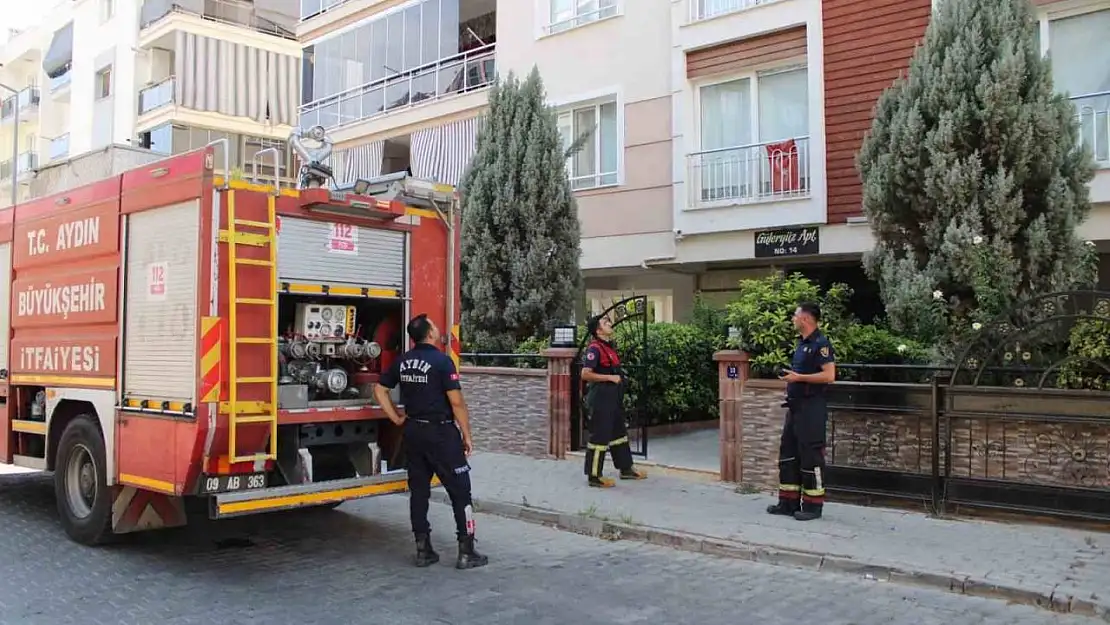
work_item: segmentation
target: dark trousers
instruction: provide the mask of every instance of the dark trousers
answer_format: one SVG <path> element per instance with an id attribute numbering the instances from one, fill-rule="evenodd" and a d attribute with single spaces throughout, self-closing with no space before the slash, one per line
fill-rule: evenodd
<path id="1" fill-rule="evenodd" d="M 410 516 L 413 533 L 418 535 L 430 533 L 428 514 L 432 476 L 438 477 L 450 497 L 455 519 L 457 535 L 460 539 L 473 534 L 475 530 L 471 494 L 470 468 L 464 451 L 461 434 L 453 422 L 441 423 L 424 423 L 410 419 L 405 422 L 403 434 L 408 464 L 408 484 L 410 492 Z"/>
<path id="2" fill-rule="evenodd" d="M 824 397 L 816 396 L 802 399 L 790 399 L 781 437 L 779 457 L 779 500 L 787 508 L 821 512 L 825 497 L 823 474 L 825 466 L 824 451 L 826 440 L 827 406 Z"/>
<path id="3" fill-rule="evenodd" d="M 585 457 L 585 474 L 595 478 L 602 476 L 606 452 L 611 452 L 614 466 L 621 471 L 628 471 L 632 469 L 633 463 L 623 408 L 623 391 L 620 384 L 603 383 L 591 390 L 591 405 L 590 434 Z"/>

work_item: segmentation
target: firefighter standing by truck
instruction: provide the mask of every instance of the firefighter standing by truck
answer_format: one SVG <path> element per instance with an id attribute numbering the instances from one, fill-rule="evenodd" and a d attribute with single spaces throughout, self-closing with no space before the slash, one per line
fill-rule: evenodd
<path id="1" fill-rule="evenodd" d="M 779 378 L 787 382 L 785 406 L 787 410 L 780 445 L 779 463 L 780 481 L 778 503 L 769 507 L 767 513 L 789 516 L 801 521 L 815 520 L 821 517 L 825 495 L 823 477 L 827 415 L 826 386 L 835 381 L 835 355 L 830 340 L 819 330 L 820 308 L 814 303 L 804 303 L 798 306 L 793 316 L 793 323 L 800 335 L 789 369 L 784 369 Z"/>
<path id="2" fill-rule="evenodd" d="M 432 476 L 437 476 L 450 497 L 457 529 L 458 553 L 456 568 L 467 569 L 487 565 L 488 558 L 474 550 L 475 528 L 471 495 L 470 468 L 467 458 L 472 450 L 468 411 L 462 396 L 459 375 L 452 360 L 435 346 L 440 336 L 437 326 L 422 313 L 408 322 L 407 331 L 415 346 L 392 363 L 375 388 L 375 397 L 390 420 L 402 428 L 407 457 L 411 523 L 416 542 L 415 564 L 419 567 L 431 566 L 440 560 L 430 541 L 430 525 L 427 518 Z M 399 385 L 406 416 L 401 418 L 392 402 L 388 390 Z"/>
<path id="3" fill-rule="evenodd" d="M 581 379 L 588 384 L 587 405 L 590 411 L 590 435 L 585 458 L 585 470 L 589 486 L 605 488 L 614 486 L 613 480 L 602 477 L 606 452 L 610 451 L 621 479 L 643 479 L 647 476 L 634 468 L 623 408 L 624 389 L 627 382 L 622 370 L 620 358 L 612 341 L 614 332 L 611 321 L 606 317 L 592 317 L 586 326 L 591 339 L 584 355 Z"/>

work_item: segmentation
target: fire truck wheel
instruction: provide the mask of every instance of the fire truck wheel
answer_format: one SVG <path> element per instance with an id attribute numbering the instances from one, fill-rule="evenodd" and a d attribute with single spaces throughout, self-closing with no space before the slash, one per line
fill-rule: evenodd
<path id="1" fill-rule="evenodd" d="M 54 476 L 57 505 L 64 530 L 73 540 L 86 545 L 95 545 L 105 542 L 111 535 L 111 496 L 106 484 L 105 448 L 101 434 L 91 415 L 80 415 L 71 421 L 64 430 L 58 445 Z"/>

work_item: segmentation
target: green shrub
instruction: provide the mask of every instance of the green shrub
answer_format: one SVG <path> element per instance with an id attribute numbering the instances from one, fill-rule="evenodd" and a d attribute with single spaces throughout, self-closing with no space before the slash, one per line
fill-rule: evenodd
<path id="1" fill-rule="evenodd" d="M 897 335 L 885 328 L 873 325 L 859 324 L 850 324 L 838 330 L 836 335 L 830 337 L 835 349 L 838 362 L 862 364 L 925 364 L 928 360 L 928 352 L 926 348 L 915 341 Z"/>
<path id="2" fill-rule="evenodd" d="M 1067 359 L 1061 367 L 1057 382 L 1058 387 L 1063 388 L 1095 390 L 1110 390 L 1110 374 L 1104 367 L 1110 363 L 1110 323 L 1101 320 L 1089 319 L 1081 319 L 1075 323 L 1070 333 L 1068 347 Z"/>
<path id="3" fill-rule="evenodd" d="M 846 304 L 852 293 L 849 287 L 838 283 L 831 286 L 823 295 L 818 286 L 799 273 L 789 275 L 775 274 L 764 278 L 743 280 L 739 284 L 739 295 L 728 306 L 727 322 L 738 331 L 738 336 L 730 342 L 732 346 L 748 353 L 751 360 L 752 375 L 756 377 L 771 377 L 776 366 L 786 366 L 798 338 L 790 318 L 800 302 L 809 301 L 820 303 L 822 310 L 822 327 L 828 336 L 835 336 L 840 328 L 847 324 Z"/>
<path id="4" fill-rule="evenodd" d="M 837 362 L 843 364 L 919 364 L 928 362 L 928 350 L 918 342 L 902 337 L 881 326 L 860 324 L 847 312 L 847 303 L 853 291 L 844 284 L 834 284 L 823 294 L 817 285 L 800 274 L 791 274 L 740 281 L 740 294 L 728 307 L 728 323 L 738 330 L 738 338 L 732 341 L 732 346 L 747 352 L 751 360 L 753 377 L 771 377 L 775 367 L 788 365 L 798 338 L 790 318 L 798 304 L 804 301 L 818 302 L 822 308 L 822 330 L 830 339 L 835 349 Z M 838 372 L 838 378 L 850 379 L 858 376 L 845 369 Z"/>
<path id="5" fill-rule="evenodd" d="M 640 371 L 630 371 L 633 392 L 640 397 L 651 425 L 716 419 L 718 414 L 718 380 L 717 367 L 712 357 L 724 338 L 719 334 L 708 333 L 693 324 L 653 323 L 647 327 L 647 361 L 642 363 Z M 641 362 L 638 345 L 617 346 L 626 362 Z"/>

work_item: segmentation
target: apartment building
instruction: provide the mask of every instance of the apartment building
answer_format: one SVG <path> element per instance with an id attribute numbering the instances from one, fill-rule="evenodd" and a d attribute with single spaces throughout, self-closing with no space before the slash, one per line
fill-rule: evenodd
<path id="1" fill-rule="evenodd" d="M 567 139 L 592 129 L 591 141 L 566 163 L 579 205 L 587 305 L 596 310 L 627 294 L 647 294 L 657 320 L 676 320 L 688 314 L 696 292 L 711 301 L 727 302 L 741 278 L 780 269 L 798 270 L 821 282 L 844 281 L 855 286 L 862 311 L 878 306 L 873 284 L 864 277 L 858 259 L 873 243 L 860 208 L 861 192 L 854 159 L 879 94 L 904 70 L 932 15 L 931 0 L 426 0 L 303 0 L 299 34 L 305 43 L 305 85 L 302 124 L 323 123 L 341 143 L 341 169 L 348 177 L 404 170 L 454 183 L 473 150 L 475 117 L 483 111 L 486 88 L 495 71 L 523 73 L 538 65 Z M 1042 49 L 1051 50 L 1058 88 L 1075 96 L 1085 141 L 1092 146 L 1102 167 L 1091 191 L 1098 206 L 1083 235 L 1110 246 L 1110 76 L 1098 37 L 1110 27 L 1110 0 L 1038 0 Z"/>
<path id="2" fill-rule="evenodd" d="M 296 42 L 297 0 L 72 0 L 60 3 L 42 23 L 13 37 L 0 51 L 0 82 L 19 93 L 4 100 L 0 127 L 0 160 L 11 161 L 15 112 L 19 114 L 17 170 L 21 197 L 29 197 L 35 176 L 41 171 L 62 172 L 79 156 L 113 147 L 169 155 L 197 148 L 219 139 L 228 140 L 217 146 L 217 167 L 222 167 L 227 146 L 227 170 L 249 172 L 257 160 L 259 177 L 287 176 L 293 163 L 284 143 L 296 122 L 300 79 L 300 45 Z M 11 171 L 0 164 L 0 196 L 9 197 Z M 74 167 L 69 177 L 77 182 L 97 173 Z M 266 151 L 258 160 L 255 156 L 273 146 L 280 152 Z"/>

